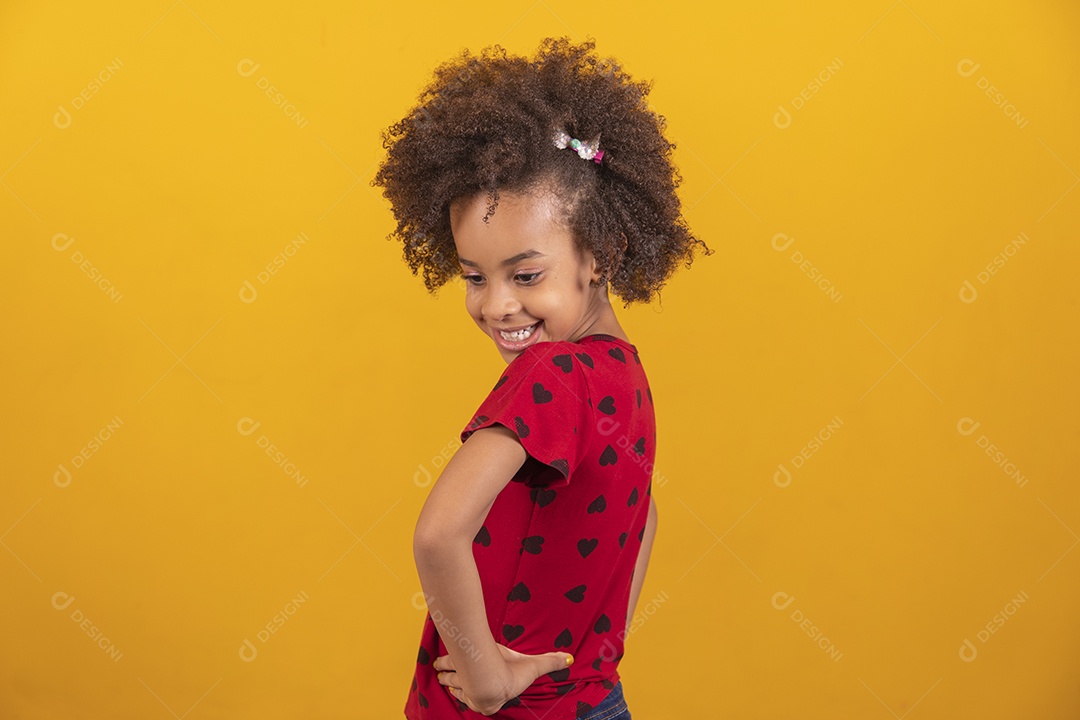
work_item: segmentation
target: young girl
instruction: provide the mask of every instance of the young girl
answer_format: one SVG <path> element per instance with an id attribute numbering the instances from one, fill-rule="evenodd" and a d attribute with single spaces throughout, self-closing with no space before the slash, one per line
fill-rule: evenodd
<path id="1" fill-rule="evenodd" d="M 393 207 L 405 260 L 432 293 L 454 277 L 465 282 L 467 311 L 508 365 L 461 433 L 462 445 L 444 469 L 421 511 L 414 535 L 414 556 L 428 609 L 405 713 L 409 720 L 468 718 L 475 712 L 509 720 L 630 719 L 617 670 L 648 562 L 658 517 L 650 480 L 656 446 L 653 400 L 640 355 L 623 331 L 609 301 L 609 291 L 629 303 L 648 302 L 680 264 L 691 265 L 696 245 L 712 253 L 685 225 L 675 191 L 680 178 L 669 160 L 673 145 L 663 137 L 664 120 L 646 106 L 649 84 L 630 80 L 615 60 L 596 58 L 593 43 L 548 38 L 533 59 L 510 56 L 498 46 L 441 65 L 413 111 L 383 134 L 388 156 L 374 180 Z"/>

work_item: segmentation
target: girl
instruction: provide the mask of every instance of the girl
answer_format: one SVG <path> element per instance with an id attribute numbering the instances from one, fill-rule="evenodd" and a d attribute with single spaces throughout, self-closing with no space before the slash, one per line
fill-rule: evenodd
<path id="1" fill-rule="evenodd" d="M 467 311 L 508 365 L 461 434 L 462 444 L 434 485 L 414 530 L 414 555 L 428 610 L 404 715 L 411 720 L 466 718 L 477 712 L 511 720 L 630 719 L 617 670 L 650 555 L 657 515 L 650 482 L 656 442 L 653 399 L 637 348 L 623 331 L 609 301 L 609 291 L 629 303 L 649 301 L 680 264 L 691 265 L 696 247 L 713 252 L 687 229 L 675 191 L 680 179 L 669 158 L 674 146 L 663 137 L 664 120 L 646 106 L 649 84 L 630 80 L 615 60 L 596 58 L 592 40 L 576 45 L 565 39 L 545 39 L 534 59 L 509 56 L 498 46 L 442 64 L 411 114 L 383 133 L 388 156 L 373 180 L 392 204 L 405 260 L 432 293 L 454 277 L 465 283 Z"/>

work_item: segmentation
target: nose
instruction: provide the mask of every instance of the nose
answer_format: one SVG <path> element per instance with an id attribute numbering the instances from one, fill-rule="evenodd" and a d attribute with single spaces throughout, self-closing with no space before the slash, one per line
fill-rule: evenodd
<path id="1" fill-rule="evenodd" d="M 486 322 L 501 322 L 507 317 L 514 315 L 521 311 L 521 304 L 517 298 L 513 288 L 502 283 L 489 283 L 481 303 L 481 312 Z"/>

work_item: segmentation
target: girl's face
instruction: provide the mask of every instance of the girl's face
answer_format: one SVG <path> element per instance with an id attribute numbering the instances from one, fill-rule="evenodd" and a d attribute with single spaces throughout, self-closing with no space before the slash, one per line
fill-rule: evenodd
<path id="1" fill-rule="evenodd" d="M 507 364 L 535 342 L 565 340 L 575 341 L 591 332 L 601 332 L 613 315 L 607 296 L 607 286 L 593 287 L 589 282 L 601 276 L 591 251 L 581 252 L 575 246 L 571 232 L 559 219 L 556 199 L 549 193 L 500 193 L 497 209 L 485 224 L 482 219 L 487 212 L 488 194 L 482 193 L 455 201 L 450 208 L 451 227 L 466 287 L 466 308 L 481 330 L 492 339 Z"/>

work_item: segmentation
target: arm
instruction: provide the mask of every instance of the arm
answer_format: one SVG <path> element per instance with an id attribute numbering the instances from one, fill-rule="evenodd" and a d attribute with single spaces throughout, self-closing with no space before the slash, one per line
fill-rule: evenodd
<path id="1" fill-rule="evenodd" d="M 629 634 L 630 628 L 644 580 L 651 552 L 657 526 L 657 516 L 656 501 L 654 497 L 650 496 L 649 508 L 641 546 L 634 570 L 630 594 L 627 618 L 627 623 L 624 637 Z"/>
<path id="2" fill-rule="evenodd" d="M 441 672 L 440 679 L 453 695 L 484 715 L 492 714 L 543 674 L 566 666 L 566 652 L 535 656 L 521 655 L 497 644 L 488 625 L 481 584 L 472 549 L 473 540 L 497 496 L 528 457 L 514 432 L 499 424 L 475 431 L 454 455 L 432 489 L 418 519 L 414 535 L 414 558 L 431 615 L 441 617 L 437 625 L 443 635 L 458 638 L 446 644 L 450 659 L 438 658 L 434 667 Z"/>

